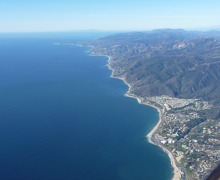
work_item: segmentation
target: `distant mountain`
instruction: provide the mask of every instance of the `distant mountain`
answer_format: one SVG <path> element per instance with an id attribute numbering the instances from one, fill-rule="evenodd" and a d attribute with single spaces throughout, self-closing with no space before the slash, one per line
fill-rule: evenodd
<path id="1" fill-rule="evenodd" d="M 142 32 L 122 33 L 98 39 L 90 43 L 94 48 L 93 51 L 97 54 L 107 55 L 112 57 L 112 61 L 111 65 L 115 70 L 115 76 L 124 77 L 127 81 L 133 85 L 132 91 L 135 95 L 143 97 L 150 96 L 166 95 L 174 97 L 185 98 L 199 98 L 208 101 L 214 105 L 212 109 L 207 111 L 205 116 L 208 118 L 220 119 L 220 32 L 216 31 L 203 32 L 191 31 L 187 31 L 180 29 L 175 30 L 171 29 L 160 29 L 147 32 Z"/>

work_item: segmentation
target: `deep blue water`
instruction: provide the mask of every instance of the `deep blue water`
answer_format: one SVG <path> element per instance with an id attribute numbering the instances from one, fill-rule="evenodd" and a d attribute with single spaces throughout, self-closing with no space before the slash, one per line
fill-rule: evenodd
<path id="1" fill-rule="evenodd" d="M 159 148 L 147 142 L 146 135 L 158 121 L 158 113 L 153 108 L 138 104 L 136 100 L 122 96 L 127 90 L 127 87 L 121 80 L 110 78 L 111 71 L 106 68 L 107 57 L 95 57 L 88 54 L 89 49 L 75 46 L 54 46 L 54 42 L 63 42 L 75 39 L 71 37 L 44 37 L 40 38 L 28 37 L 0 37 L 0 179 L 13 180 L 135 180 L 169 180 L 172 176 L 172 170 L 168 156 Z"/>

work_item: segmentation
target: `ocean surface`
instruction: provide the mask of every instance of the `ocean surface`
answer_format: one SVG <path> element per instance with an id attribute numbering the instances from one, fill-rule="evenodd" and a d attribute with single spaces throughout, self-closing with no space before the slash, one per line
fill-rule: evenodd
<path id="1" fill-rule="evenodd" d="M 24 35 L 0 36 L 0 179 L 5 180 L 167 180 L 171 179 L 173 172 L 168 156 L 158 147 L 147 142 L 146 136 L 158 121 L 158 114 L 156 110 L 150 107 L 138 104 L 136 100 L 124 96 L 128 88 L 122 81 L 110 77 L 111 71 L 106 67 L 107 61 L 106 57 L 89 56 L 89 48 L 67 45 L 55 45 L 54 42 L 64 42 L 78 40 L 83 37 L 68 36 L 63 34 L 51 35 Z"/>

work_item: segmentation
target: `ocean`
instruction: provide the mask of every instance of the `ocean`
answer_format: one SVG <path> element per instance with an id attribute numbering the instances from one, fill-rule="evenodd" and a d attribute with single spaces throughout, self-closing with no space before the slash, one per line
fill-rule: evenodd
<path id="1" fill-rule="evenodd" d="M 5 180 L 128 180 L 168 180 L 172 178 L 173 172 L 168 155 L 158 147 L 148 143 L 146 136 L 158 121 L 158 112 L 151 107 L 139 104 L 136 100 L 123 96 L 129 88 L 120 80 L 110 77 L 111 71 L 106 67 L 107 61 L 106 57 L 89 56 L 89 48 L 70 45 L 56 45 L 55 42 L 63 43 L 88 38 L 88 37 L 60 34 L 33 34 L 14 35 L 0 36 L 0 179 Z"/>

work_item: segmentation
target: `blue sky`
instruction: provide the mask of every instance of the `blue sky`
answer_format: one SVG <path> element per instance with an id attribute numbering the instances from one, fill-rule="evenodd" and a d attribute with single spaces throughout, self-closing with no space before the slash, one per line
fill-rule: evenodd
<path id="1" fill-rule="evenodd" d="M 89 30 L 93 29 L 96 30 L 145 30 L 161 28 L 183 28 L 187 29 L 212 28 L 220 27 L 220 0 L 138 0 L 58 0 L 38 0 L 34 1 L 30 0 L 0 0 L 0 32 L 20 32 L 53 31 Z"/>

